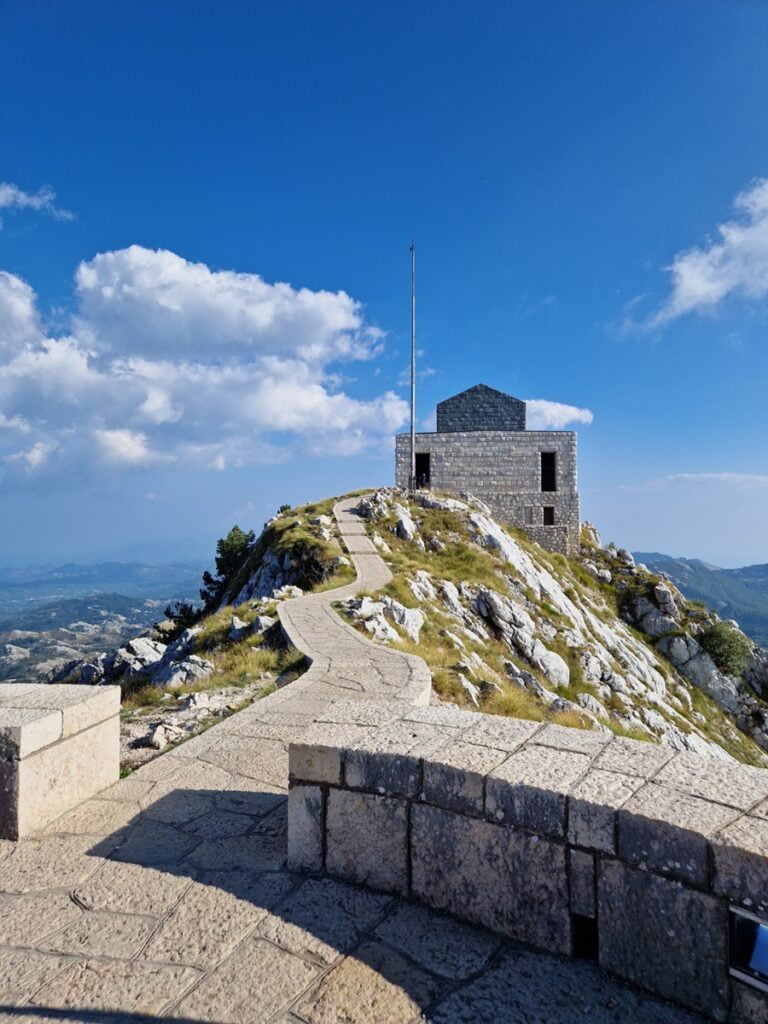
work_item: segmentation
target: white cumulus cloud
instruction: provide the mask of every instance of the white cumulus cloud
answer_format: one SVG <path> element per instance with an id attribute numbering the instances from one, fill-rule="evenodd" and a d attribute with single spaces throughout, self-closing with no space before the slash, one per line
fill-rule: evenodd
<path id="1" fill-rule="evenodd" d="M 553 401 L 540 399 L 526 399 L 526 421 L 528 429 L 539 430 L 550 429 L 559 430 L 576 423 L 591 424 L 594 418 L 591 410 Z"/>
<path id="2" fill-rule="evenodd" d="M 659 327 L 687 313 L 705 313 L 712 310 L 729 295 L 741 296 L 750 299 L 763 299 L 768 293 L 768 179 L 762 178 L 756 180 L 735 198 L 736 217 L 718 226 L 718 238 L 700 246 L 695 246 L 678 254 L 666 269 L 671 277 L 671 292 L 661 307 L 646 323 L 651 327 Z"/>
<path id="3" fill-rule="evenodd" d="M 322 363 L 334 358 L 367 358 L 377 353 L 383 333 L 365 323 L 361 304 L 344 292 L 314 291 L 284 283 L 267 283 L 257 274 L 211 269 L 203 263 L 192 263 L 167 250 L 151 250 L 135 245 L 126 249 L 100 254 L 77 267 L 76 283 L 80 309 L 80 331 L 95 344 L 123 354 L 209 360 L 212 353 L 252 358 L 260 354 L 294 354 L 308 361 Z"/>
<path id="4" fill-rule="evenodd" d="M 361 304 L 342 291 L 313 291 L 284 284 L 269 284 L 257 275 L 215 270 L 168 252 L 132 247 L 82 262 L 76 273 L 75 307 L 65 334 L 55 337 L 45 329 L 32 287 L 11 273 L 0 273 L 0 455 L 8 472 L 71 471 L 74 466 L 111 464 L 128 468 L 158 464 L 197 465 L 215 469 L 286 461 L 298 453 L 351 454 L 381 449 L 407 418 L 407 404 L 392 391 L 360 399 L 348 393 L 339 369 L 344 363 L 375 358 L 383 344 L 383 332 L 367 322 Z"/>
<path id="5" fill-rule="evenodd" d="M 95 429 L 94 434 L 97 442 L 107 459 L 116 463 L 145 464 L 157 460 L 158 456 L 149 450 L 146 435 L 127 429 Z"/>

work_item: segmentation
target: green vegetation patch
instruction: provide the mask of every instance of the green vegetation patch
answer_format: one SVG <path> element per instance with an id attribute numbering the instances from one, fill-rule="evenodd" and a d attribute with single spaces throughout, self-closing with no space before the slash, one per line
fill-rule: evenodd
<path id="1" fill-rule="evenodd" d="M 754 645 L 748 638 L 725 622 L 721 621 L 714 624 L 700 634 L 697 638 L 702 647 L 710 656 L 719 670 L 727 674 L 738 676 L 743 672 L 754 650 Z"/>

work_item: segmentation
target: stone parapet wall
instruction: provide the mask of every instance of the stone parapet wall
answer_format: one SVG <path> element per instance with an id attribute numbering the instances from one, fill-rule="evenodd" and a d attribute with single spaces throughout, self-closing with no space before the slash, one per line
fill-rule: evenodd
<path id="1" fill-rule="evenodd" d="M 768 1019 L 768 995 L 731 976 L 729 969 L 729 912 L 734 906 L 768 914 L 768 772 L 614 736 L 442 708 L 417 708 L 406 712 L 358 701 L 335 705 L 334 723 L 314 740 L 290 746 L 289 859 L 291 868 L 330 875 L 408 896 L 537 947 L 565 955 L 593 955 L 604 968 L 639 986 L 717 1020 L 751 1024 Z"/>
<path id="2" fill-rule="evenodd" d="M 456 494 L 467 491 L 484 501 L 499 520 L 524 530 L 543 547 L 569 554 L 577 553 L 579 546 L 580 515 L 577 472 L 577 436 L 571 431 L 481 431 L 422 433 L 416 435 L 416 452 L 429 453 L 431 466 L 430 486 L 434 490 Z M 410 436 L 404 433 L 396 438 L 396 485 L 403 488 L 408 488 L 410 472 Z M 541 452 L 555 452 L 557 465 L 557 491 L 541 491 Z M 543 526 L 543 509 L 546 505 L 554 508 L 555 526 Z"/>
<path id="3" fill-rule="evenodd" d="M 120 686 L 95 687 L 84 685 L 4 684 L 0 686 L 0 839 L 16 840 L 44 827 L 60 815 L 117 781 L 119 774 L 119 730 Z"/>

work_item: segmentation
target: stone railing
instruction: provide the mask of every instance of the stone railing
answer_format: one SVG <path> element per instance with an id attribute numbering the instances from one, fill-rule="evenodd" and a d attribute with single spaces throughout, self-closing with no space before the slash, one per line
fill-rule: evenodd
<path id="1" fill-rule="evenodd" d="M 0 839 L 18 839 L 44 827 L 60 815 L 117 781 L 119 774 L 119 728 L 120 686 L 4 684 L 0 686 Z"/>
<path id="2" fill-rule="evenodd" d="M 405 713 L 366 702 L 334 705 L 334 722 L 315 725 L 306 742 L 290 746 L 289 864 L 294 869 L 327 874 L 408 896 L 547 951 L 592 958 L 618 976 L 714 1019 L 755 1024 L 768 1021 L 768 989 L 761 989 L 759 945 L 768 935 L 755 920 L 768 917 L 768 772 L 735 764 L 704 759 L 664 747 L 595 733 L 442 708 L 418 708 Z M 768 972 L 768 950 L 761 966 Z"/>

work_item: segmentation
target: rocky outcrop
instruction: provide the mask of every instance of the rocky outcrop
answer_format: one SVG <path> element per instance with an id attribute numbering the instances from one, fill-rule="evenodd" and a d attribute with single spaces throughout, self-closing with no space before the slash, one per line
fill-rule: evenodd
<path id="1" fill-rule="evenodd" d="M 420 610 L 407 608 L 399 602 L 388 596 L 384 596 L 381 600 L 373 600 L 367 597 L 349 599 L 344 604 L 345 609 L 351 618 L 361 622 L 374 639 L 385 641 L 399 640 L 399 635 L 386 620 L 388 619 L 400 626 L 408 637 L 414 642 L 418 642 L 420 632 L 425 620 L 424 614 Z"/>
<path id="2" fill-rule="evenodd" d="M 214 671 L 214 665 L 193 654 L 200 627 L 193 627 L 186 630 L 174 641 L 168 645 L 145 636 L 135 638 L 111 654 L 101 654 L 93 658 L 71 661 L 59 669 L 49 678 L 49 682 L 67 682 L 89 685 L 126 682 L 137 679 L 144 679 L 154 685 L 171 687 L 187 685 L 206 678 Z"/>
<path id="3" fill-rule="evenodd" d="M 649 574 L 626 549 L 602 548 L 597 530 L 589 524 L 583 531 L 583 567 L 596 584 L 589 586 L 530 542 L 522 544 L 468 494 L 461 500 L 423 492 L 408 506 L 399 492 L 382 490 L 359 505 L 359 512 L 408 547 L 410 563 L 423 557 L 424 568 L 409 571 L 404 579 L 425 622 L 437 614 L 443 639 L 458 655 L 452 671 L 467 704 L 481 706 L 497 682 L 473 673 L 471 657 L 483 656 L 482 645 L 500 641 L 507 650 L 506 683 L 533 695 L 550 711 L 566 711 L 592 728 L 616 727 L 652 737 L 677 748 L 728 758 L 713 736 L 738 737 L 737 728 L 768 750 L 765 710 L 757 695 L 768 690 L 768 652 L 755 653 L 742 679 L 721 673 L 694 635 L 710 621 L 706 615 L 691 608 L 673 585 Z M 449 541 L 476 545 L 491 555 L 499 570 L 499 586 L 485 586 L 443 579 L 428 570 L 435 536 L 440 544 Z M 347 608 L 354 619 L 364 617 L 370 633 L 389 644 L 405 632 L 400 621 L 387 612 L 383 598 Z M 727 715 L 714 727 L 692 700 L 690 686 L 707 695 Z M 430 511 L 450 512 L 456 516 L 456 530 L 442 535 L 430 527 Z M 617 616 L 612 599 L 613 593 L 622 613 Z M 446 627 L 446 615 L 454 624 Z"/>

